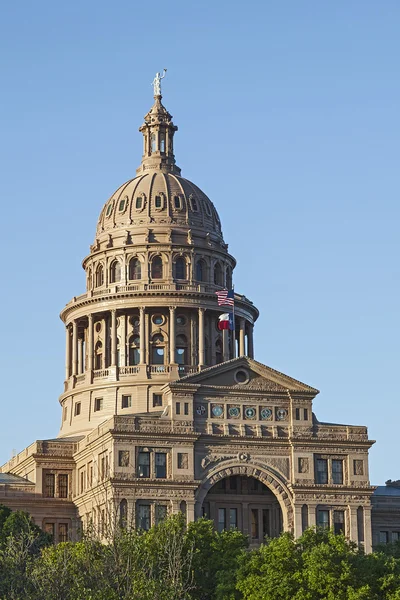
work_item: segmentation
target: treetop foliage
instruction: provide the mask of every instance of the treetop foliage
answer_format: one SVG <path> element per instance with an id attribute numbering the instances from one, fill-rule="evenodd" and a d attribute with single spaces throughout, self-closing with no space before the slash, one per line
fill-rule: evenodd
<path id="1" fill-rule="evenodd" d="M 211 521 L 201 519 L 186 526 L 183 514 L 174 515 L 148 531 L 132 529 L 116 529 L 106 544 L 87 534 L 80 542 L 67 542 L 53 545 L 50 538 L 37 527 L 26 513 L 14 512 L 0 505 L 0 600 L 400 600 L 400 544 L 393 544 L 367 556 L 343 535 L 334 535 L 332 531 L 308 529 L 297 541 L 287 532 L 277 539 L 268 539 L 259 549 L 248 549 L 248 539 L 237 530 L 217 532 Z"/>

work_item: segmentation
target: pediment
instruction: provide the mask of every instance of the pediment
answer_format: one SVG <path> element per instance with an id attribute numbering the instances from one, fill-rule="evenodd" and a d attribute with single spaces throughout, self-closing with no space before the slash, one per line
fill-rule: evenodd
<path id="1" fill-rule="evenodd" d="M 288 392 L 301 392 L 312 393 L 314 396 L 320 392 L 318 390 L 254 360 L 247 357 L 241 357 L 207 368 L 198 373 L 186 376 L 174 384 L 194 384 L 202 386 L 223 387 L 228 387 L 234 389 L 273 392 L 283 393 Z M 243 381 L 243 374 L 247 375 Z"/>

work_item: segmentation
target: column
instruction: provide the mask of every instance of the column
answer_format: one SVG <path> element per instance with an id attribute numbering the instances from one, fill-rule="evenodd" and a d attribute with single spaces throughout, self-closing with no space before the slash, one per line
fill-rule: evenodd
<path id="1" fill-rule="evenodd" d="M 240 326 L 239 333 L 239 356 L 245 356 L 246 352 L 245 351 L 245 319 L 241 317 L 239 328 Z"/>
<path id="2" fill-rule="evenodd" d="M 93 314 L 89 314 L 88 317 L 88 370 L 91 371 L 93 370 L 93 361 L 94 341 L 94 337 L 93 318 Z"/>
<path id="3" fill-rule="evenodd" d="M 78 369 L 78 357 L 77 353 L 78 347 L 78 324 L 76 320 L 73 321 L 72 342 L 72 373 L 73 375 L 77 375 Z"/>
<path id="4" fill-rule="evenodd" d="M 116 366 L 117 362 L 117 327 L 116 310 L 112 308 L 111 313 L 111 366 Z"/>
<path id="5" fill-rule="evenodd" d="M 200 368 L 204 366 L 205 362 L 204 351 L 204 339 L 205 335 L 204 328 L 204 315 L 205 309 L 203 308 L 199 308 L 198 316 L 199 320 L 199 366 Z"/>
<path id="6" fill-rule="evenodd" d="M 234 321 L 235 325 L 235 329 L 231 332 L 231 358 L 236 358 L 236 321 Z"/>
<path id="7" fill-rule="evenodd" d="M 71 364 L 71 339 L 69 326 L 66 326 L 66 352 L 65 373 L 65 379 L 67 382 L 70 376 Z"/>
<path id="8" fill-rule="evenodd" d="M 194 522 L 195 520 L 195 502 L 193 501 L 187 501 L 187 523 Z"/>
<path id="9" fill-rule="evenodd" d="M 196 347 L 197 349 L 196 342 L 196 325 L 195 314 L 192 313 L 190 316 L 190 363 L 193 367 L 197 365 L 197 358 L 196 353 L 197 355 Z"/>
<path id="10" fill-rule="evenodd" d="M 308 526 L 311 527 L 315 527 L 316 525 L 316 506 L 315 504 L 311 505 L 309 503 L 308 508 Z"/>
<path id="11" fill-rule="evenodd" d="M 78 338 L 78 374 L 81 374 L 83 371 L 82 366 L 83 368 L 83 340 L 82 338 Z"/>
<path id="12" fill-rule="evenodd" d="M 225 361 L 229 360 L 229 333 L 230 333 L 229 329 L 224 329 L 223 332 L 223 360 Z"/>
<path id="13" fill-rule="evenodd" d="M 294 508 L 294 534 L 295 538 L 297 538 L 301 536 L 303 532 L 302 529 L 302 506 L 297 506 L 297 504 Z"/>
<path id="14" fill-rule="evenodd" d="M 127 317 L 124 313 L 123 315 L 120 315 L 121 323 L 121 329 L 120 352 L 120 366 L 126 366 L 127 362 L 126 358 L 127 334 Z"/>
<path id="15" fill-rule="evenodd" d="M 254 354 L 253 335 L 253 326 L 252 324 L 248 324 L 248 355 L 250 358 L 254 358 Z"/>
<path id="16" fill-rule="evenodd" d="M 140 364 L 145 364 L 146 360 L 146 355 L 145 357 L 146 352 L 145 335 L 146 331 L 145 318 L 145 309 L 144 307 L 140 307 L 140 322 L 139 326 L 140 332 Z"/>
<path id="17" fill-rule="evenodd" d="M 371 511 L 371 506 L 363 506 L 364 526 L 364 550 L 367 554 L 372 552 L 372 534 Z"/>
<path id="18" fill-rule="evenodd" d="M 149 341 L 150 337 L 150 317 L 149 313 L 145 313 L 145 322 L 144 333 L 145 355 L 146 358 L 145 363 L 150 366 L 150 345 Z"/>
<path id="19" fill-rule="evenodd" d="M 349 537 L 351 541 L 353 541 L 358 544 L 359 540 L 358 539 L 358 530 L 357 511 L 357 507 L 350 506 L 350 516 L 349 531 L 345 531 Z"/>
<path id="20" fill-rule="evenodd" d="M 175 364 L 176 360 L 175 359 L 175 348 L 176 344 L 175 327 L 175 313 L 176 307 L 174 306 L 170 306 L 172 307 L 169 307 L 170 314 L 169 333 L 170 350 L 169 355 L 170 353 L 169 361 L 170 363 Z"/>

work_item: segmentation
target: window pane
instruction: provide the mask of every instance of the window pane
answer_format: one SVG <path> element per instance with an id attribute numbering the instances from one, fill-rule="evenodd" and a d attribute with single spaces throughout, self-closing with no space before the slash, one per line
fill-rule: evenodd
<path id="1" fill-rule="evenodd" d="M 155 456 L 155 464 L 156 478 L 166 478 L 166 454 L 164 453 L 156 453 Z"/>
<path id="2" fill-rule="evenodd" d="M 68 475 L 66 474 L 61 474 L 58 476 L 59 492 L 59 497 L 62 498 L 67 498 L 68 496 Z"/>
<path id="3" fill-rule="evenodd" d="M 344 518 L 344 511 L 334 511 L 334 533 L 337 534 L 344 533 L 345 529 Z"/>
<path id="4" fill-rule="evenodd" d="M 270 525 L 269 510 L 267 509 L 263 509 L 263 538 L 268 537 L 270 537 Z"/>
<path id="5" fill-rule="evenodd" d="M 45 479 L 45 496 L 48 497 L 54 497 L 55 495 L 55 475 L 53 474 L 46 474 Z"/>
<path id="6" fill-rule="evenodd" d="M 319 510 L 318 512 L 318 516 L 317 525 L 320 527 L 325 528 L 323 529 L 329 528 L 329 511 L 327 510 Z"/>
<path id="7" fill-rule="evenodd" d="M 64 523 L 60 523 L 58 527 L 58 541 L 60 542 L 64 542 L 68 541 L 68 524 Z"/>
<path id="8" fill-rule="evenodd" d="M 140 452 L 138 456 L 138 477 L 147 478 L 151 477 L 150 476 L 150 453 L 146 452 Z"/>
<path id="9" fill-rule="evenodd" d="M 389 541 L 389 532 L 385 531 L 380 531 L 379 534 L 379 543 L 382 544 L 387 544 Z"/>
<path id="10" fill-rule="evenodd" d="M 146 531 L 150 529 L 150 505 L 139 505 L 138 508 L 138 515 L 137 524 L 138 528 L 140 528 Z"/>
<path id="11" fill-rule="evenodd" d="M 155 516 L 156 524 L 157 524 L 166 519 L 167 515 L 167 506 L 163 505 L 156 504 L 155 511 Z"/>
<path id="12" fill-rule="evenodd" d="M 328 479 L 327 460 L 325 459 L 317 459 L 316 468 L 317 466 L 317 471 L 316 475 L 317 483 L 321 484 L 325 484 L 328 483 Z"/>
<path id="13" fill-rule="evenodd" d="M 219 508 L 218 511 L 218 531 L 221 532 L 225 529 L 225 521 L 226 509 L 224 508 Z"/>
<path id="14" fill-rule="evenodd" d="M 230 529 L 234 529 L 237 528 L 237 509 L 235 508 L 230 508 L 229 511 L 229 527 Z"/>
<path id="15" fill-rule="evenodd" d="M 338 484 L 343 484 L 343 461 L 341 460 L 332 460 L 332 475 L 333 483 Z"/>

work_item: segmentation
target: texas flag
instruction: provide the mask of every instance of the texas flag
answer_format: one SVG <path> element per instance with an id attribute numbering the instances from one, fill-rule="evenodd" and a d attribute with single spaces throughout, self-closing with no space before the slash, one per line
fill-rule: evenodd
<path id="1" fill-rule="evenodd" d="M 226 329 L 230 330 L 234 330 L 234 326 L 233 313 L 224 313 L 219 316 L 218 329 L 222 330 Z"/>

